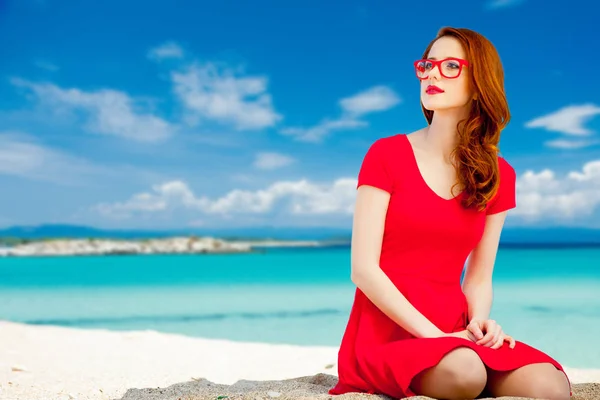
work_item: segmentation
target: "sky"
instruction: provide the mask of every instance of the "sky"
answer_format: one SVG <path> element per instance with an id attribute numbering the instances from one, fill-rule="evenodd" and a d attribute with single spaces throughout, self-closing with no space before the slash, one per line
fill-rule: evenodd
<path id="1" fill-rule="evenodd" d="M 271 226 L 350 227 L 357 175 L 364 153 L 377 138 L 414 131 L 426 126 L 419 103 L 419 86 L 412 65 L 442 26 L 467 27 L 484 35 L 496 46 L 504 66 L 506 91 L 512 118 L 501 137 L 500 151 L 517 172 L 517 208 L 508 213 L 507 226 L 572 226 L 600 228 L 600 57 L 594 25 L 598 7 L 592 2 L 509 0 L 438 2 L 271 0 L 171 1 L 148 1 L 0 0 L 0 225 L 76 224 L 107 228 L 157 228 Z"/>

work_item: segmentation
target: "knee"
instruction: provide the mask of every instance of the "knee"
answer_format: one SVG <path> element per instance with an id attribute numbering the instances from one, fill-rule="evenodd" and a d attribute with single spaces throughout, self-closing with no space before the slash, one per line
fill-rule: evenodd
<path id="1" fill-rule="evenodd" d="M 453 376 L 452 380 L 456 386 L 457 391 L 461 392 L 464 397 L 471 398 L 475 398 L 483 391 L 487 383 L 487 372 L 485 366 L 477 354 L 469 349 L 464 349 L 466 350 L 460 359 L 455 368 L 452 372 Z"/>
<path id="2" fill-rule="evenodd" d="M 555 374 L 551 374 L 539 376 L 530 382 L 531 386 L 532 397 L 541 399 L 556 400 L 570 400 L 570 388 L 567 380 L 563 373 L 557 370 Z"/>

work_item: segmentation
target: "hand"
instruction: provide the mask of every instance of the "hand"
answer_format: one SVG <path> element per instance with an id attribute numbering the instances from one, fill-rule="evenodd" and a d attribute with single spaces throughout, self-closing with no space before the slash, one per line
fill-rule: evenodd
<path id="1" fill-rule="evenodd" d="M 467 326 L 467 330 L 476 338 L 476 344 L 485 346 L 493 349 L 497 349 L 501 347 L 505 341 L 508 341 L 511 349 L 515 347 L 515 340 L 510 336 L 505 334 L 502 330 L 501 326 L 494 320 L 489 319 L 487 320 L 479 320 L 475 319 L 470 321 L 469 325 Z"/>

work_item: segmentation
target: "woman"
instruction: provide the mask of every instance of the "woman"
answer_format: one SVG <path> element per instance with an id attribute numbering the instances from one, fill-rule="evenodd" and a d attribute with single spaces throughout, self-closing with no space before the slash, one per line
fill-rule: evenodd
<path id="1" fill-rule="evenodd" d="M 366 154 L 359 172 L 352 238 L 352 280 L 357 286 L 353 307 L 338 355 L 339 382 L 329 393 L 363 392 L 384 394 L 398 398 L 421 395 L 444 399 L 462 399 L 483 396 L 517 396 L 562 400 L 571 397 L 570 383 L 560 364 L 544 353 L 505 334 L 500 325 L 489 318 L 492 299 L 492 274 L 501 232 L 507 211 L 516 206 L 515 193 L 516 175 L 509 163 L 497 154 L 500 134 L 510 117 L 503 87 L 503 70 L 495 47 L 484 36 L 467 29 L 443 28 L 426 49 L 421 60 L 415 62 L 416 74 L 421 83 L 421 102 L 428 126 L 416 132 L 385 137 L 374 142 Z M 462 287 L 461 276 L 466 263 Z"/>

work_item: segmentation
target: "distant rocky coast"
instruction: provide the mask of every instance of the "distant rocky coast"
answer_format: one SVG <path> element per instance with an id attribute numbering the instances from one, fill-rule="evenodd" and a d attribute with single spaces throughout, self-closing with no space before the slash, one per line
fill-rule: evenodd
<path id="1" fill-rule="evenodd" d="M 66 238 L 56 239 L 44 239 L 27 241 L 0 248 L 0 257 L 57 256 L 104 255 L 163 254 L 215 254 L 259 252 L 268 247 L 315 247 L 327 244 L 316 241 L 288 241 L 266 240 L 251 240 L 239 241 L 227 240 L 210 237 L 191 237 L 178 237 L 147 239 L 97 239 L 93 238 L 85 239 Z"/>
<path id="2" fill-rule="evenodd" d="M 228 242 L 224 240 L 208 237 L 175 237 L 173 238 L 137 240 L 103 239 L 58 239 L 34 241 L 0 249 L 0 256 L 65 256 L 88 255 L 116 255 L 139 254 L 191 254 L 214 253 L 241 253 L 254 251 L 249 243 Z"/>

